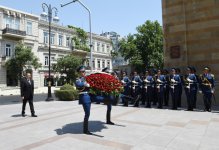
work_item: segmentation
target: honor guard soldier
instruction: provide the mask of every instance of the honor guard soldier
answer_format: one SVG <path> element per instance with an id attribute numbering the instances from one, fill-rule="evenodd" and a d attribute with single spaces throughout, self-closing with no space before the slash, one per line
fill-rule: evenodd
<path id="1" fill-rule="evenodd" d="M 158 99 L 158 108 L 162 109 L 163 105 L 164 95 L 164 88 L 166 81 L 164 74 L 163 76 L 160 69 L 158 69 L 156 79 L 155 81 L 156 91 Z"/>
<path id="2" fill-rule="evenodd" d="M 177 73 L 176 75 L 176 70 L 177 69 L 173 68 L 171 70 L 172 75 L 171 73 L 170 78 L 170 91 L 172 99 L 172 108 L 173 110 L 177 110 L 178 102 L 179 97 L 180 93 L 181 79 L 179 75 Z"/>
<path id="3" fill-rule="evenodd" d="M 213 95 L 214 97 L 214 90 L 215 82 L 214 75 L 209 72 L 211 71 L 209 67 L 205 67 L 202 75 L 200 75 L 200 87 L 203 94 L 203 98 L 205 107 L 205 109 L 203 110 L 211 112 L 209 111 L 211 111 L 212 97 Z"/>
<path id="4" fill-rule="evenodd" d="M 127 96 L 129 96 L 130 92 L 131 82 L 129 78 L 128 77 L 126 72 L 123 72 L 122 76 L 123 75 L 121 82 L 123 83 L 124 90 L 122 94 L 121 93 L 122 97 L 121 95 L 122 102 L 124 106 L 128 107 L 128 103 L 129 103 Z"/>
<path id="5" fill-rule="evenodd" d="M 154 84 L 154 80 L 153 76 L 152 76 L 150 71 L 148 70 L 146 70 L 145 75 L 145 77 L 143 81 L 143 88 L 145 92 L 144 93 L 145 96 L 144 97 L 146 100 L 146 104 L 147 102 L 146 106 L 147 108 L 151 108 L 151 103 L 153 99 Z"/>
<path id="6" fill-rule="evenodd" d="M 180 92 L 179 93 L 179 97 L 177 103 L 178 107 L 181 107 L 182 95 L 183 86 L 182 85 L 183 79 L 183 75 L 181 75 L 181 70 L 178 68 L 176 68 L 176 74 L 180 76 L 181 82 L 180 84 L 179 82 L 179 88 Z"/>
<path id="7" fill-rule="evenodd" d="M 169 73 L 167 69 L 164 69 L 163 72 L 165 77 L 166 83 L 165 81 L 164 92 L 164 106 L 168 106 L 169 104 L 169 100 L 170 86 L 170 82 Z"/>
<path id="8" fill-rule="evenodd" d="M 187 73 L 184 77 L 183 81 L 185 89 L 185 92 L 187 100 L 187 110 L 189 111 L 193 111 L 194 107 L 195 96 L 197 88 L 196 89 L 197 81 L 195 74 L 192 72 L 192 68 L 191 67 L 187 67 Z"/>
<path id="9" fill-rule="evenodd" d="M 155 85 L 152 87 L 154 87 L 153 92 L 153 96 L 152 101 L 154 106 L 156 106 L 158 101 L 158 96 L 156 90 L 156 86 Z M 157 76 L 157 70 L 156 69 L 152 69 L 153 71 L 152 70 L 153 75 L 152 75 L 154 80 L 154 84 L 155 84 L 155 83 Z"/>
<path id="10" fill-rule="evenodd" d="M 115 96 L 111 95 L 107 95 L 109 96 L 103 96 L 104 99 L 109 99 L 107 105 L 106 121 L 106 124 L 113 125 L 115 124 L 111 121 L 111 113 L 112 107 L 112 103 L 115 103 Z M 109 73 L 110 72 L 108 67 L 107 67 L 103 69 L 102 72 Z M 111 75 L 113 75 L 117 80 L 118 78 L 115 72 L 112 72 Z"/>
<path id="11" fill-rule="evenodd" d="M 76 84 L 75 82 L 76 87 L 79 91 L 79 104 L 82 104 L 85 114 L 84 118 L 83 127 L 83 133 L 88 134 L 92 134 L 88 129 L 88 122 L 90 114 L 91 102 L 91 101 L 88 91 L 89 93 L 89 89 L 90 85 L 86 82 L 85 77 L 85 68 L 84 66 L 80 66 L 77 70 L 78 74 L 79 72 L 80 77 L 76 79 Z"/>
<path id="12" fill-rule="evenodd" d="M 194 104 L 193 105 L 195 109 L 196 107 L 197 99 L 198 87 L 199 83 L 200 85 L 200 77 L 196 74 L 196 70 L 194 66 L 190 68 L 192 69 L 191 72 L 196 76 L 197 82 L 195 85 L 195 90 L 196 88 L 195 93 L 195 98 L 194 96 L 195 100 L 194 98 Z"/>
<path id="13" fill-rule="evenodd" d="M 132 81 L 132 86 L 133 94 L 135 99 L 134 103 L 134 107 L 138 107 L 139 105 L 139 103 L 141 91 L 142 80 L 141 79 L 137 72 L 135 70 Z"/>

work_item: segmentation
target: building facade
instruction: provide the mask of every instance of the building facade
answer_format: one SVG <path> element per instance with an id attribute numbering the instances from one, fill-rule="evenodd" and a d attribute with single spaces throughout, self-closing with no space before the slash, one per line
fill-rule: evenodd
<path id="1" fill-rule="evenodd" d="M 43 19 L 39 16 L 16 10 L 2 6 L 0 6 L 0 87 L 11 86 L 17 86 L 19 81 L 14 81 L 12 77 L 8 76 L 7 72 L 7 68 L 5 66 L 5 62 L 13 56 L 15 47 L 18 42 L 21 42 L 31 48 L 34 53 L 39 59 L 42 67 L 36 70 L 33 70 L 33 78 L 35 82 L 35 86 L 38 87 L 46 86 L 46 80 L 48 77 L 49 51 L 48 53 L 49 32 L 48 34 L 49 26 L 48 22 Z M 82 50 L 74 49 L 72 39 L 76 35 L 75 31 L 64 26 L 59 25 L 58 22 L 53 22 L 51 26 L 51 64 L 56 63 L 58 59 L 64 56 L 71 54 L 78 56 L 84 56 L 87 60 L 84 65 L 89 66 L 90 53 Z M 93 34 L 93 65 L 94 71 L 99 71 L 108 66 L 112 71 L 112 61 L 111 52 L 113 48 L 111 42 L 110 38 L 103 37 L 97 34 Z M 54 79 L 63 75 L 61 75 L 51 70 L 51 75 Z"/>
<path id="2" fill-rule="evenodd" d="M 165 67 L 173 67 L 173 63 L 176 67 L 184 68 L 187 66 L 195 66 L 200 72 L 204 66 L 210 66 L 217 79 L 218 78 L 219 72 L 219 10 L 219 0 L 173 0 L 175 1 L 167 0 L 162 0 L 163 16 L 164 40 L 164 52 Z"/>
<path id="3" fill-rule="evenodd" d="M 129 75 L 133 69 L 129 63 L 129 61 L 124 59 L 124 57 L 122 57 L 120 52 L 119 51 L 119 41 L 121 40 L 120 35 L 115 32 L 105 32 L 100 35 L 111 39 L 113 48 L 113 53 L 114 55 L 112 59 L 112 64 L 114 71 L 120 72 L 124 71 L 128 73 Z"/>

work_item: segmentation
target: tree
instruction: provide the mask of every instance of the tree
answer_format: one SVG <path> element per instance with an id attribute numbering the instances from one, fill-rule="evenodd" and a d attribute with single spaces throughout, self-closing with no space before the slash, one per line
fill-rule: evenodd
<path id="1" fill-rule="evenodd" d="M 59 72 L 61 74 L 66 74 L 66 78 L 67 82 L 68 83 L 72 84 L 75 80 L 77 76 L 76 70 L 78 66 L 82 64 L 83 62 L 83 58 L 74 56 L 72 55 L 68 55 L 66 56 L 65 56 L 57 60 L 57 63 L 53 65 L 53 69 L 55 72 Z"/>
<path id="2" fill-rule="evenodd" d="M 76 31 L 76 36 L 73 37 L 72 40 L 74 43 L 75 48 L 78 49 L 82 50 L 87 51 L 89 52 L 90 50 L 87 44 L 87 36 L 88 38 L 87 34 L 83 29 L 69 25 L 68 24 L 68 28 L 72 29 Z"/>
<path id="3" fill-rule="evenodd" d="M 120 50 L 119 50 L 126 60 L 129 59 L 131 64 L 135 66 L 136 67 L 138 71 L 144 71 L 145 68 L 151 68 L 155 67 L 158 68 L 162 68 L 163 66 L 163 36 L 162 29 L 160 25 L 157 21 L 153 22 L 148 20 L 144 24 L 137 27 L 137 33 L 133 35 L 128 35 L 126 39 L 122 39 L 120 42 Z"/>
<path id="4" fill-rule="evenodd" d="M 35 56 L 31 49 L 32 48 L 27 47 L 23 44 L 22 43 L 18 43 L 15 48 L 15 50 L 14 57 L 13 57 L 6 62 L 6 67 L 8 71 L 9 75 L 16 77 L 19 77 L 16 79 L 20 79 L 22 76 L 23 69 L 24 70 L 32 68 L 36 69 L 42 66 L 41 65 L 39 62 L 39 59 Z"/>

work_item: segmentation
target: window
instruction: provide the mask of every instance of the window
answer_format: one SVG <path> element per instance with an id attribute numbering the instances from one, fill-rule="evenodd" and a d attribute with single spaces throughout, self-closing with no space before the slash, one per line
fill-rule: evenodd
<path id="1" fill-rule="evenodd" d="M 51 44 L 54 44 L 55 34 L 51 34 Z"/>
<path id="2" fill-rule="evenodd" d="M 111 46 L 107 45 L 107 53 L 111 52 L 110 51 L 110 47 Z"/>
<path id="3" fill-rule="evenodd" d="M 59 35 L 59 46 L 62 46 L 63 38 L 63 36 L 61 35 Z"/>
<path id="4" fill-rule="evenodd" d="M 97 67 L 100 68 L 101 66 L 99 58 L 97 61 Z"/>
<path id="5" fill-rule="evenodd" d="M 10 57 L 11 55 L 11 45 L 10 44 L 6 44 L 5 53 L 6 57 Z"/>
<path id="6" fill-rule="evenodd" d="M 44 65 L 47 66 L 49 65 L 49 57 L 47 56 L 45 56 L 45 61 Z"/>
<path id="7" fill-rule="evenodd" d="M 95 49 L 95 42 L 92 42 L 92 51 L 96 50 Z"/>
<path id="8" fill-rule="evenodd" d="M 49 33 L 45 31 L 44 32 L 44 42 L 46 45 L 49 41 L 48 42 L 49 37 Z M 51 42 L 50 40 L 51 44 L 54 44 L 55 34 L 51 34 L 51 39 L 50 37 Z"/>
<path id="9" fill-rule="evenodd" d="M 20 28 L 20 19 L 16 18 L 14 21 L 14 29 L 15 29 L 19 30 Z"/>
<path id="10" fill-rule="evenodd" d="M 66 37 L 66 46 L 69 47 L 70 47 L 70 37 Z"/>
<path id="11" fill-rule="evenodd" d="M 95 58 L 92 62 L 93 64 L 93 68 L 95 68 Z"/>
<path id="12" fill-rule="evenodd" d="M 90 62 L 89 58 L 86 62 L 86 65 L 89 66 L 90 66 Z"/>
<path id="13" fill-rule="evenodd" d="M 98 41 L 97 46 L 97 52 L 101 51 L 100 50 L 100 43 Z"/>
<path id="14" fill-rule="evenodd" d="M 102 60 L 102 68 L 105 68 L 105 60 Z"/>
<path id="15" fill-rule="evenodd" d="M 46 32 L 44 32 L 44 42 L 45 44 L 48 43 L 48 33 Z"/>
<path id="16" fill-rule="evenodd" d="M 20 19 L 19 18 L 15 18 L 11 16 L 5 15 L 4 14 L 4 19 L 5 27 L 19 30 L 20 28 Z"/>
<path id="17" fill-rule="evenodd" d="M 110 68 L 110 61 L 108 59 L 107 63 L 107 67 Z"/>
<path id="18" fill-rule="evenodd" d="M 102 52 L 105 52 L 105 44 L 102 44 Z"/>
<path id="19" fill-rule="evenodd" d="M 29 22 L 27 22 L 27 27 L 26 31 L 28 35 L 32 35 L 32 22 L 27 21 Z"/>

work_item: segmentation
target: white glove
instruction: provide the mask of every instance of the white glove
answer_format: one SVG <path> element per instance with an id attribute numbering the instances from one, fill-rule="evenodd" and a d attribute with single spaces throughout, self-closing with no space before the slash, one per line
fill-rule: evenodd
<path id="1" fill-rule="evenodd" d="M 194 81 L 188 78 L 187 79 L 188 82 L 192 82 Z"/>
<path id="2" fill-rule="evenodd" d="M 84 86 L 86 87 L 90 87 L 90 84 L 86 82 L 85 82 Z"/>
<path id="3" fill-rule="evenodd" d="M 151 82 L 146 79 L 145 81 L 146 83 L 150 83 Z"/>
<path id="4" fill-rule="evenodd" d="M 202 94 L 202 92 L 203 91 L 199 90 L 199 93 Z"/>
<path id="5" fill-rule="evenodd" d="M 136 81 L 132 81 L 132 83 L 136 84 L 137 82 Z"/>
<path id="6" fill-rule="evenodd" d="M 160 79 L 157 79 L 157 82 L 163 83 L 162 82 Z"/>
<path id="7" fill-rule="evenodd" d="M 124 80 L 121 81 L 124 85 L 125 81 Z"/>
<path id="8" fill-rule="evenodd" d="M 212 88 L 211 93 L 214 94 L 215 90 L 213 89 Z"/>
<path id="9" fill-rule="evenodd" d="M 175 83 L 177 82 L 173 79 L 171 79 L 171 82 Z"/>

